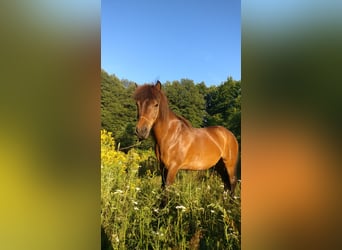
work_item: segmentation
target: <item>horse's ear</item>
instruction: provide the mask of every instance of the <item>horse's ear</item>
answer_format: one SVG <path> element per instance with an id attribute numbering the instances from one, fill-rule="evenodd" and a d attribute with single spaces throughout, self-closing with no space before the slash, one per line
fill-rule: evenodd
<path id="1" fill-rule="evenodd" d="M 159 79 L 155 85 L 155 87 L 159 90 L 161 90 L 161 81 L 160 83 Z"/>

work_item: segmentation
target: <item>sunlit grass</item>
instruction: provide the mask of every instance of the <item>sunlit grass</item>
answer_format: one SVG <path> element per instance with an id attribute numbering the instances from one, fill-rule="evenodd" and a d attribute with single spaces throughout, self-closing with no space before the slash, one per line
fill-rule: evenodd
<path id="1" fill-rule="evenodd" d="M 128 161 L 122 167 L 122 160 L 114 161 L 109 164 L 101 164 L 101 224 L 107 243 L 107 249 L 235 249 L 240 249 L 240 185 L 237 186 L 235 200 L 225 193 L 221 179 L 210 171 L 200 171 L 196 172 L 186 171 L 179 172 L 175 183 L 165 191 L 161 189 L 161 178 L 157 171 L 138 171 L 142 168 L 151 167 L 146 165 L 146 155 L 150 157 L 152 152 L 134 152 L 136 155 L 133 163 Z M 124 155 L 129 158 L 132 153 Z"/>

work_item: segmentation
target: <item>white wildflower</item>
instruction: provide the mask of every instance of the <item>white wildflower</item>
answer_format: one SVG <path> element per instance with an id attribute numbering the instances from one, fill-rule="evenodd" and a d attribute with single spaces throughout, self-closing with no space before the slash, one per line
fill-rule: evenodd
<path id="1" fill-rule="evenodd" d="M 159 232 L 152 231 L 152 233 L 162 237 L 165 235 L 163 233 L 159 233 Z"/>
<path id="2" fill-rule="evenodd" d="M 214 210 L 210 210 L 211 213 L 215 213 L 215 211 Z"/>
<path id="3" fill-rule="evenodd" d="M 181 205 L 178 206 L 176 206 L 177 211 L 178 210 L 181 209 L 183 211 L 187 210 L 185 209 L 187 208 Z"/>
<path id="4" fill-rule="evenodd" d="M 138 187 L 134 188 L 137 190 L 135 191 L 139 191 L 142 190 Z"/>
<path id="5" fill-rule="evenodd" d="M 135 206 L 134 209 L 135 210 L 139 210 L 139 208 Z"/>
<path id="6" fill-rule="evenodd" d="M 124 193 L 122 190 L 118 189 L 113 193 L 116 194 L 120 194 Z"/>
<path id="7" fill-rule="evenodd" d="M 112 238 L 118 243 L 120 241 L 118 235 L 114 234 L 113 233 Z"/>

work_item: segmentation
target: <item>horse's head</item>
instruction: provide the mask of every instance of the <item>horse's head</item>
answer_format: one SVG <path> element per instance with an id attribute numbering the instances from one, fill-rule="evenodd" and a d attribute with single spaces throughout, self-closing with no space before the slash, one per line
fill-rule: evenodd
<path id="1" fill-rule="evenodd" d="M 162 95 L 161 90 L 161 84 L 158 80 L 155 85 L 144 85 L 137 88 L 134 94 L 134 99 L 135 99 L 138 111 L 138 121 L 136 127 L 136 133 L 139 139 L 145 139 L 149 136 L 151 129 L 155 123 L 159 115 L 161 98 Z"/>

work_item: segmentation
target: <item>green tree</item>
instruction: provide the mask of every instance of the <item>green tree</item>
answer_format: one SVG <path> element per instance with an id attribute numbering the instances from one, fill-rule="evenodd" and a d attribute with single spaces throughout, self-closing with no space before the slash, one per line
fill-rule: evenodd
<path id="1" fill-rule="evenodd" d="M 205 102 L 204 95 L 200 92 L 200 88 L 196 87 L 193 80 L 187 79 L 181 79 L 181 81 L 165 82 L 164 89 L 168 98 L 170 107 L 175 113 L 184 117 L 190 121 L 194 127 L 202 127 L 204 118 L 206 114 L 205 107 Z"/>
<path id="2" fill-rule="evenodd" d="M 123 113 L 123 108 L 121 104 L 117 101 L 123 93 L 124 89 L 119 80 L 115 75 L 110 75 L 102 69 L 101 74 L 101 127 L 109 131 L 113 132 L 114 138 L 117 138 L 120 133 L 123 129 L 124 126 L 121 120 L 122 119 L 118 119 L 117 114 Z"/>
<path id="3" fill-rule="evenodd" d="M 236 81 L 229 77 L 224 83 L 217 87 L 213 86 L 208 89 L 208 93 L 206 96 L 206 108 L 208 115 L 206 121 L 206 126 L 217 125 L 221 125 L 231 130 L 236 136 L 240 143 L 241 137 L 241 81 Z"/>
<path id="4" fill-rule="evenodd" d="M 134 135 L 134 130 L 136 119 L 136 109 L 134 101 L 132 99 L 132 94 L 134 90 L 134 83 L 130 82 L 126 80 L 121 81 L 114 75 L 110 75 L 102 69 L 101 74 L 101 127 L 109 131 L 113 132 L 113 135 L 116 141 L 123 147 L 133 144 L 137 138 Z"/>

